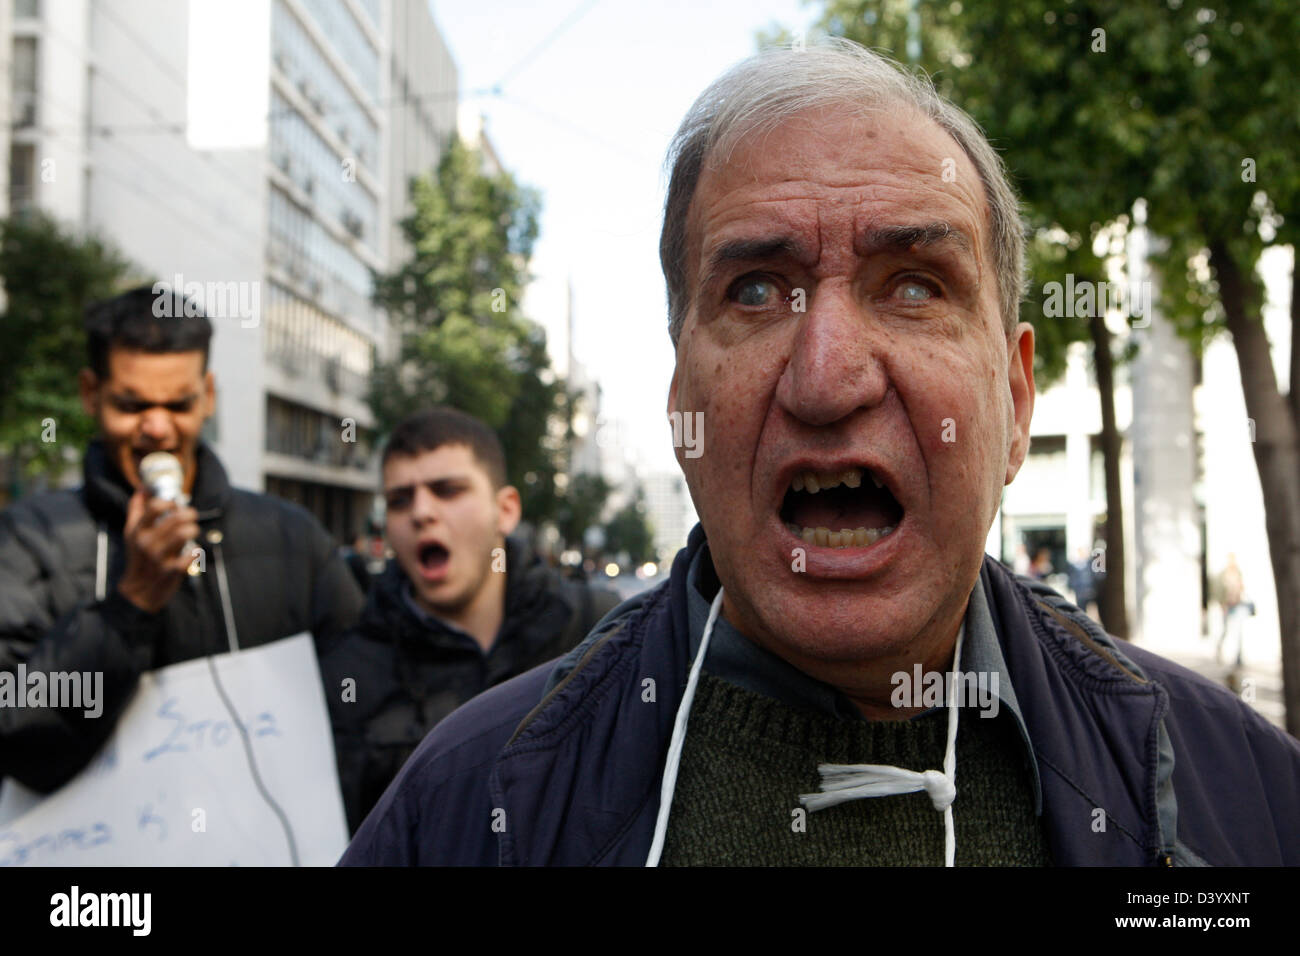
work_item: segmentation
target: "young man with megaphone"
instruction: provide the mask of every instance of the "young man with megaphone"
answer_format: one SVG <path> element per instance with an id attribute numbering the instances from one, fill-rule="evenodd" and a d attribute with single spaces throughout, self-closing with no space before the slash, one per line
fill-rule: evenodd
<path id="1" fill-rule="evenodd" d="M 23 498 L 0 515 L 0 671 L 103 672 L 103 716 L 94 720 L 71 708 L 0 708 L 0 773 L 40 792 L 51 792 L 75 776 L 109 738 L 142 673 L 208 655 L 257 646 L 310 630 L 320 652 L 356 620 L 363 599 L 327 532 L 305 509 L 277 498 L 232 487 L 218 458 L 199 436 L 215 405 L 215 381 L 207 366 L 212 324 L 178 294 L 145 286 L 87 308 L 86 325 L 89 365 L 78 378 L 83 408 L 97 421 L 98 437 L 85 449 L 83 487 Z M 159 310 L 159 295 L 172 299 Z"/>

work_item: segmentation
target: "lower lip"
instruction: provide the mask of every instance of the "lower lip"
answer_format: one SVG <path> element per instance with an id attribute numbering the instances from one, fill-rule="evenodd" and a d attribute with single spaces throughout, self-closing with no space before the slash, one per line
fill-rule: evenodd
<path id="1" fill-rule="evenodd" d="M 419 572 L 421 579 L 430 582 L 435 582 L 444 580 L 447 576 L 450 562 L 449 558 L 438 565 L 434 567 L 429 567 L 423 564 L 419 564 Z"/>
<path id="2" fill-rule="evenodd" d="M 904 545 L 903 540 L 910 533 L 910 518 L 905 514 L 891 533 L 871 544 L 860 547 L 834 548 L 807 542 L 791 533 L 777 515 L 776 529 L 783 544 L 783 562 L 788 566 L 794 561 L 796 547 L 803 549 L 805 569 L 802 573 L 810 577 L 834 579 L 864 579 L 879 573 L 891 563 Z"/>

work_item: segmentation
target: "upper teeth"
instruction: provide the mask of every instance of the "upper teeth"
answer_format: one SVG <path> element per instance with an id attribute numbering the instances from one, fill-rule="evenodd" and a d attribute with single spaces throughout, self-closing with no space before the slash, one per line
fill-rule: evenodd
<path id="1" fill-rule="evenodd" d="M 814 493 L 836 487 L 842 484 L 851 488 L 859 488 L 864 472 L 878 489 L 884 485 L 869 469 L 850 468 L 841 472 L 820 472 L 806 471 L 796 474 L 791 481 L 792 490 Z"/>

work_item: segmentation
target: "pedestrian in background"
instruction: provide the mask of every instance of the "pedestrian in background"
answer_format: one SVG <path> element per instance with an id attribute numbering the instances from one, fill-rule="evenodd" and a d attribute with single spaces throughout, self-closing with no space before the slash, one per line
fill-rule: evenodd
<path id="1" fill-rule="evenodd" d="M 1222 663 L 1224 646 L 1235 641 L 1234 669 L 1240 670 L 1242 663 L 1245 618 L 1255 615 L 1255 604 L 1247 600 L 1242 572 L 1237 563 L 1235 553 L 1228 553 L 1225 566 L 1219 576 L 1218 587 L 1223 616 L 1223 623 L 1216 649 L 1216 663 Z"/>

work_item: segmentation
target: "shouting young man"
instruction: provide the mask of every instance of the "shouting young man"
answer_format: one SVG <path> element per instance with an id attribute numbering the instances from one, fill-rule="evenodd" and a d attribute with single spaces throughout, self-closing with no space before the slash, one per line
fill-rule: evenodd
<path id="1" fill-rule="evenodd" d="M 325 529 L 303 508 L 271 496 L 231 487 L 219 458 L 200 437 L 203 424 L 214 413 L 216 383 L 208 362 L 212 323 L 180 295 L 143 286 L 87 308 L 88 365 L 78 379 L 83 407 L 98 425 L 98 436 L 85 451 L 82 487 L 24 498 L 0 515 L 0 672 L 98 672 L 103 674 L 103 719 L 89 719 L 73 708 L 0 708 L 0 772 L 40 792 L 53 791 L 79 773 L 112 733 L 143 672 L 196 658 L 256 646 L 306 631 L 312 632 L 319 653 L 357 620 L 362 596 Z M 175 456 L 188 505 L 152 494 L 140 474 L 144 458 L 157 451 Z"/>
<path id="2" fill-rule="evenodd" d="M 387 539 L 395 557 L 383 575 L 374 580 L 360 623 L 322 664 L 333 717 L 340 776 L 350 828 L 355 830 L 427 732 L 456 708 L 484 690 L 566 652 L 618 601 L 613 594 L 561 579 L 511 535 L 521 519 L 520 493 L 506 481 L 506 461 L 498 438 L 486 424 L 457 410 L 441 407 L 413 415 L 396 426 L 381 456 Z"/>

